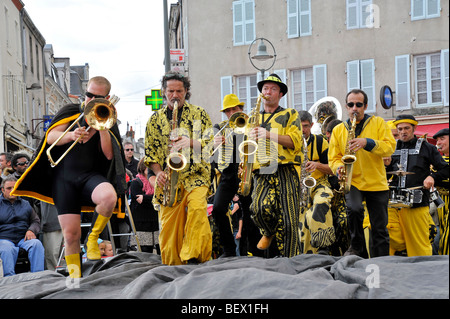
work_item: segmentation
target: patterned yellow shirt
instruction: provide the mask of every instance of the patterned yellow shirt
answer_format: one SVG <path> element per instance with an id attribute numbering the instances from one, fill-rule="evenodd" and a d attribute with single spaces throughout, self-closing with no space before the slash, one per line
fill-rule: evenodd
<path id="1" fill-rule="evenodd" d="M 270 147 L 266 146 L 266 155 L 258 149 L 257 161 L 254 165 L 254 169 L 265 167 L 269 168 L 271 166 L 270 161 L 275 161 L 279 165 L 288 164 L 301 165 L 303 155 L 302 152 L 303 142 L 302 127 L 298 112 L 294 109 L 290 108 L 284 109 L 282 108 L 269 119 L 271 115 L 270 113 L 261 113 L 261 123 L 268 121 L 265 125 L 266 129 L 279 135 L 289 135 L 294 144 L 294 149 L 290 149 L 272 141 Z M 270 148 L 270 154 L 268 153 Z"/>
<path id="2" fill-rule="evenodd" d="M 177 136 L 184 136 L 201 142 L 202 150 L 201 154 L 194 152 L 192 148 L 187 148 L 179 151 L 187 158 L 188 163 L 184 169 L 180 172 L 179 179 L 186 191 L 191 192 L 195 187 L 205 186 L 209 187 L 210 183 L 210 174 L 211 168 L 208 160 L 210 156 L 213 141 L 212 140 L 213 135 L 212 124 L 209 116 L 205 110 L 201 107 L 190 104 L 186 102 L 179 110 L 179 122 L 177 132 Z M 145 164 L 150 167 L 150 163 L 157 163 L 164 169 L 166 165 L 166 159 L 169 153 L 169 136 L 171 131 L 171 127 L 167 115 L 167 105 L 153 114 L 150 118 L 147 123 L 145 139 Z"/>

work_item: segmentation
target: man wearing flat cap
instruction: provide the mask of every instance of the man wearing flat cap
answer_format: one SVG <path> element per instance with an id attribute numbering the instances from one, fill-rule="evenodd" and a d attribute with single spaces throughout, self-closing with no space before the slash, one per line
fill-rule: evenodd
<path id="1" fill-rule="evenodd" d="M 409 207 L 398 207 L 389 210 L 390 255 L 407 253 L 407 256 L 417 256 L 432 255 L 432 248 L 430 240 L 430 224 L 432 225 L 429 209 L 430 201 L 430 189 L 449 177 L 449 165 L 444 160 L 435 147 L 422 138 L 417 138 L 414 133 L 419 122 L 411 115 L 399 115 L 394 122 L 398 130 L 400 138 L 397 142 L 396 150 L 392 156 L 392 163 L 387 167 L 387 171 L 395 171 L 402 170 L 411 173 L 394 176 L 390 187 L 397 186 L 398 190 L 413 192 L 416 199 Z M 436 170 L 431 172 L 430 165 Z"/>
<path id="2" fill-rule="evenodd" d="M 440 233 L 439 244 L 439 248 L 438 252 L 442 255 L 449 255 L 449 244 L 448 240 L 449 230 L 449 180 L 448 178 L 440 182 L 436 182 L 436 187 L 441 197 L 445 204 L 440 208 L 438 208 L 439 228 Z M 442 156 L 445 162 L 449 163 L 449 128 L 444 128 L 437 132 L 433 137 L 437 141 L 436 145 L 438 149 L 442 154 Z"/>
<path id="3" fill-rule="evenodd" d="M 299 223 L 300 211 L 299 201 L 300 191 L 300 182 L 297 167 L 301 165 L 303 140 L 301 121 L 298 112 L 291 108 L 282 108 L 279 104 L 280 99 L 287 93 L 288 88 L 281 80 L 277 74 L 270 74 L 265 80 L 258 82 L 257 86 L 263 97 L 262 102 L 264 106 L 260 115 L 261 122 L 250 132 L 249 139 L 258 141 L 258 149 L 256 157 L 256 161 L 253 165 L 253 185 L 251 211 L 253 220 L 260 230 L 262 237 L 258 244 L 258 249 L 265 250 L 271 247 L 272 239 L 275 244 L 268 252 L 269 257 L 276 255 L 287 257 L 292 257 L 300 253 Z"/>

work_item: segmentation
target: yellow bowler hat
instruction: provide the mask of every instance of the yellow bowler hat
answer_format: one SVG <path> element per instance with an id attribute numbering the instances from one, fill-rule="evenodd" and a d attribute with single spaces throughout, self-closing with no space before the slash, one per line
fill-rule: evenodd
<path id="1" fill-rule="evenodd" d="M 223 100 L 223 109 L 220 111 L 223 112 L 227 109 L 240 105 L 242 106 L 246 103 L 242 102 L 240 102 L 238 98 L 235 94 L 229 94 L 225 96 Z"/>

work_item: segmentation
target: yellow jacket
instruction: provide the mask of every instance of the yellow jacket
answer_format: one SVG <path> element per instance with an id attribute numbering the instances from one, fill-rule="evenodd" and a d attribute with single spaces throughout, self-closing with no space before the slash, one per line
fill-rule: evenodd
<path id="1" fill-rule="evenodd" d="M 365 115 L 365 121 L 361 133 L 357 138 L 366 138 L 368 142 L 366 147 L 356 152 L 357 159 L 353 166 L 353 175 L 351 184 L 362 191 L 379 191 L 388 190 L 385 166 L 382 158 L 391 156 L 395 149 L 396 143 L 391 131 L 388 127 L 385 121 L 381 117 Z M 349 125 L 348 121 L 340 124 L 333 129 L 328 152 L 329 166 L 335 174 L 338 168 L 343 165 L 341 159 L 345 152 L 347 141 Z"/>

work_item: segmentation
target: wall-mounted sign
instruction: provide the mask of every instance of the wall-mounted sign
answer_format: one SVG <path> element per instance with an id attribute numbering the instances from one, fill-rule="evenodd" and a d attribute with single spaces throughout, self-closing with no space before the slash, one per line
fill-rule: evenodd
<path id="1" fill-rule="evenodd" d="M 45 133 L 48 129 L 52 120 L 53 120 L 54 116 L 55 115 L 43 115 L 44 122 L 43 123 L 43 130 Z"/>
<path id="2" fill-rule="evenodd" d="M 145 98 L 145 104 L 147 105 L 151 105 L 153 111 L 159 110 L 163 104 L 163 99 L 161 95 L 161 90 L 157 89 L 153 89 L 155 90 L 151 90 L 151 95 L 146 95 Z"/>
<path id="3" fill-rule="evenodd" d="M 384 109 L 389 109 L 394 105 L 393 102 L 393 93 L 390 87 L 386 85 L 382 87 L 380 91 L 380 100 L 381 104 Z"/>

